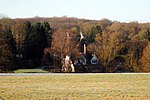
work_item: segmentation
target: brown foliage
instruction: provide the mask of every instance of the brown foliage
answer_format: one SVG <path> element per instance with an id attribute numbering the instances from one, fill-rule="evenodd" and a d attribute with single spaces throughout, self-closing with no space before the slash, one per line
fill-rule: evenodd
<path id="1" fill-rule="evenodd" d="M 96 54 L 99 59 L 101 65 L 106 68 L 106 72 L 110 72 L 108 66 L 111 61 L 112 61 L 118 56 L 119 52 L 125 48 L 126 35 L 122 34 L 122 32 L 118 32 L 120 31 L 114 29 L 114 26 L 113 24 L 111 27 L 107 28 L 107 30 L 103 31 L 103 33 L 101 36 L 100 34 L 96 35 L 95 41 L 97 42 L 93 44 L 88 47 L 88 50 Z M 117 26 L 115 27 L 116 29 L 117 27 Z"/>
<path id="2" fill-rule="evenodd" d="M 13 37 L 14 37 L 17 44 L 18 44 L 25 40 L 27 35 L 29 34 L 30 28 L 29 30 L 30 26 L 29 27 L 28 22 L 18 22 L 20 23 L 16 23 L 13 27 L 12 29 L 13 33 L 12 31 L 13 35 Z"/>
<path id="3" fill-rule="evenodd" d="M 126 47 L 128 50 L 128 51 L 125 58 L 126 59 L 126 63 L 129 69 L 134 72 L 139 72 L 140 71 L 139 66 L 139 61 L 142 55 L 143 47 L 144 49 L 147 44 L 147 41 L 130 41 L 126 43 Z"/>
<path id="4" fill-rule="evenodd" d="M 106 69 L 106 71 L 108 71 L 107 66 L 108 68 L 108 65 L 114 58 L 118 56 L 118 52 L 123 48 L 121 45 L 118 44 L 120 43 L 117 37 L 117 34 L 113 33 L 115 34 L 111 34 L 111 36 L 108 36 L 107 34 L 101 37 L 103 38 L 101 39 L 100 43 L 93 44 L 88 47 L 88 50 L 91 51 L 96 54 L 99 59 L 101 65 L 105 67 Z"/>
<path id="5" fill-rule="evenodd" d="M 64 30 L 60 29 L 55 32 L 54 33 L 52 37 L 53 38 L 52 42 L 52 46 L 51 48 L 54 53 L 58 55 L 61 59 L 66 55 L 71 55 L 75 57 L 78 53 L 78 51 L 76 39 L 76 34 L 73 34 L 69 31 L 71 30 Z"/>
<path id="6" fill-rule="evenodd" d="M 7 65 L 12 59 L 13 55 L 8 44 L 7 44 L 5 40 L 0 40 L 0 44 L 1 42 L 0 47 L 0 65 Z"/>
<path id="7" fill-rule="evenodd" d="M 150 43 L 148 43 L 148 45 L 144 48 L 141 59 L 140 60 L 140 64 L 141 62 L 140 68 L 142 72 L 150 72 Z"/>
<path id="8" fill-rule="evenodd" d="M 111 72 L 109 70 L 109 66 L 114 66 L 110 68 L 112 71 L 115 65 L 117 66 L 117 61 L 121 59 L 125 59 L 127 67 L 131 68 L 133 71 L 137 71 L 141 69 L 143 71 L 147 71 L 148 69 L 148 62 L 144 61 L 144 59 L 148 59 L 146 58 L 146 55 L 148 51 L 148 47 L 147 47 L 143 50 L 144 47 L 147 42 L 150 38 L 149 39 L 150 35 L 149 28 L 150 30 L 150 24 L 148 23 L 143 24 L 135 22 L 126 23 L 114 22 L 111 21 L 106 19 L 98 20 L 90 20 L 73 18 L 63 17 L 43 18 L 37 17 L 39 18 L 19 19 L 14 19 L 14 20 L 6 18 L 2 19 L 0 19 L 0 30 L 2 30 L 6 32 L 4 33 L 10 32 L 8 33 L 13 34 L 13 38 L 15 39 L 17 49 L 22 49 L 22 44 L 24 44 L 23 42 L 27 37 L 28 43 L 32 46 L 28 46 L 26 49 L 30 51 L 28 55 L 30 55 L 34 54 L 34 56 L 38 54 L 41 57 L 43 50 L 46 46 L 43 46 L 44 44 L 46 45 L 46 39 L 49 40 L 49 36 L 44 34 L 44 26 L 43 29 L 40 23 L 41 22 L 46 21 L 51 24 L 51 28 L 52 27 L 54 32 L 53 36 L 52 45 L 49 54 L 57 56 L 62 59 L 65 55 L 71 55 L 73 59 L 75 59 L 79 57 L 78 39 L 77 36 L 78 36 L 80 31 L 84 34 L 88 46 L 88 50 L 92 53 L 95 53 L 99 59 L 101 65 L 105 67 L 107 72 Z M 7 45 L 6 41 L 0 41 L 5 45 L 1 45 L 2 48 L 5 48 L 5 53 L 8 49 L 8 55 L 9 53 L 9 49 Z M 35 52 L 39 49 L 40 45 L 43 48 L 39 51 L 41 52 Z M 30 21 L 31 27 L 28 27 L 29 23 L 25 22 Z M 142 68 L 138 66 L 142 63 Z M 40 22 L 34 25 L 33 23 L 36 22 Z M 27 36 L 28 32 L 30 34 Z M 142 51 L 143 51 L 143 55 L 142 56 Z M 39 25 L 39 29 L 37 25 Z M 140 58 L 140 62 L 139 64 L 139 60 Z M 31 52 L 36 51 L 33 53 Z M 9 40 L 9 38 L 6 39 Z M 7 37 L 9 36 L 8 34 Z M 36 49 L 34 48 L 37 47 Z"/>
<path id="9" fill-rule="evenodd" d="M 13 58 L 14 56 L 11 50 L 10 46 L 7 42 L 7 39 L 5 38 L 4 29 L 3 31 L 2 26 L 0 26 L 0 72 L 3 72 L 4 70 L 7 71 L 5 70 L 10 70 L 10 65 L 11 67 L 12 62 L 14 59 Z"/>

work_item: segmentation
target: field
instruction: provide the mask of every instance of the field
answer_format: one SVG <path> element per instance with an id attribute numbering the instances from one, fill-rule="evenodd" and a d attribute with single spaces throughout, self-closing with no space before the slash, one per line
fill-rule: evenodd
<path id="1" fill-rule="evenodd" d="M 116 100 L 146 100 L 150 99 L 150 74 L 48 74 L 50 75 L 47 74 L 43 75 L 23 76 L 0 76 L 0 100 L 52 100 L 103 100 L 107 99 L 107 100 L 111 99 Z"/>
<path id="2" fill-rule="evenodd" d="M 47 73 L 49 72 L 41 69 L 17 69 L 19 70 L 15 70 L 14 73 Z"/>

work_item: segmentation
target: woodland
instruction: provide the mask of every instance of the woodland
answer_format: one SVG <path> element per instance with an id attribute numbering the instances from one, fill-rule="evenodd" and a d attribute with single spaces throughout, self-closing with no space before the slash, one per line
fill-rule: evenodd
<path id="1" fill-rule="evenodd" d="M 96 65 L 100 68 L 99 72 L 109 73 L 118 72 L 150 72 L 150 23 L 124 22 L 112 21 L 108 19 L 94 20 L 83 19 L 63 17 L 55 17 L 49 18 L 36 17 L 32 18 L 24 18 L 20 19 L 2 18 L 0 20 L 0 72 L 9 72 L 14 70 L 19 69 L 33 68 L 43 66 L 47 66 L 51 69 L 61 69 L 62 63 L 63 58 L 67 55 L 71 55 L 72 61 L 78 60 L 80 54 L 81 46 L 78 46 L 80 38 L 80 32 L 83 33 L 87 48 L 87 59 L 91 54 L 95 54 L 97 56 L 99 63 Z M 89 72 L 84 70 L 81 72 Z M 67 38 L 69 34 L 69 39 Z"/>

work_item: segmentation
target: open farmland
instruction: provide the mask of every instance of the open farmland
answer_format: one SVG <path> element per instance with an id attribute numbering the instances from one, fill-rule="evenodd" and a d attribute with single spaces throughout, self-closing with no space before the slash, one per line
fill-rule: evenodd
<path id="1" fill-rule="evenodd" d="M 77 100 L 87 99 L 90 100 L 103 100 L 108 99 L 106 100 L 112 99 L 116 100 L 117 99 L 121 100 L 122 99 L 139 99 L 146 100 L 150 99 L 150 74 L 53 74 L 37 75 L 32 74 L 34 75 L 27 75 L 0 76 L 0 100 L 52 100 Z"/>

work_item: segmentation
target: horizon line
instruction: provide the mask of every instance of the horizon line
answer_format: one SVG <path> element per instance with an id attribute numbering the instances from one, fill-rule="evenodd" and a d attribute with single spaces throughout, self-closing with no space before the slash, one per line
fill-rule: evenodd
<path id="1" fill-rule="evenodd" d="M 7 15 L 1 14 L 0 15 L 0 19 L 6 18 L 15 19 L 24 19 L 37 18 L 70 18 L 81 19 L 88 20 L 99 21 L 105 19 L 109 20 L 113 22 L 117 22 L 128 23 L 132 22 L 145 23 L 150 23 L 150 19 L 147 19 L 143 20 L 145 19 L 139 20 L 135 19 L 137 20 L 116 20 L 115 18 L 115 20 L 108 18 L 102 18 L 98 19 L 92 18 L 94 19 L 90 18 L 83 17 L 69 16 L 65 15 L 61 16 L 48 16 L 50 17 L 46 16 L 42 16 L 36 15 L 32 17 L 11 17 Z"/>

